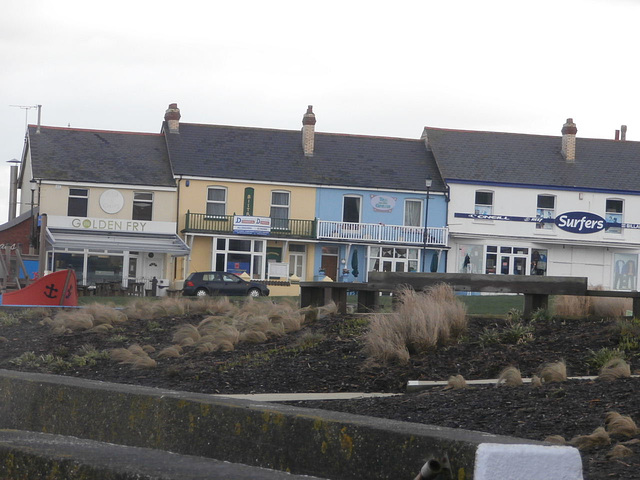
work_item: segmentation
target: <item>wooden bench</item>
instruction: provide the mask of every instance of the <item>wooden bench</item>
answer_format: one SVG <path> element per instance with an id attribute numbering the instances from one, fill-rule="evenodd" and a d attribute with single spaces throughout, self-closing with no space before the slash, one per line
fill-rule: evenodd
<path id="1" fill-rule="evenodd" d="M 517 293 L 525 295 L 524 316 L 530 318 L 533 312 L 540 308 L 548 308 L 548 299 L 550 295 L 570 295 L 633 298 L 633 316 L 640 318 L 640 292 L 589 290 L 587 284 L 587 277 L 564 277 L 474 274 L 430 273 L 379 272 L 369 272 L 369 283 L 301 282 L 301 306 L 324 305 L 333 299 L 341 313 L 346 313 L 346 291 L 355 291 L 358 295 L 358 312 L 376 310 L 379 292 L 394 292 L 405 286 L 410 287 L 418 291 L 427 289 L 441 283 L 447 283 L 456 291 L 502 293 Z"/>

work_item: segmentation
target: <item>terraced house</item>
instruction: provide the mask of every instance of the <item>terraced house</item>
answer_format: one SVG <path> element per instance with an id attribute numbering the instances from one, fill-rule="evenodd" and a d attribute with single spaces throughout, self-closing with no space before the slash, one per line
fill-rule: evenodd
<path id="1" fill-rule="evenodd" d="M 39 126 L 28 126 L 18 182 L 24 200 L 30 194 L 33 202 L 21 202 L 21 214 L 27 213 L 32 203 L 39 211 L 40 224 L 35 228 L 38 238 L 35 242 L 40 252 L 40 273 L 67 268 L 74 268 L 81 287 L 108 283 L 118 288 L 150 288 L 154 276 L 160 285 L 168 287 L 174 275 L 175 258 L 188 254 L 188 248 L 176 233 L 177 191 L 162 135 Z"/>
<path id="2" fill-rule="evenodd" d="M 445 188 L 431 155 L 420 140 L 323 133 L 315 132 L 316 119 L 311 106 L 303 116 L 301 131 L 183 123 L 177 104 L 171 104 L 166 112 L 163 129 L 178 191 L 179 229 L 192 253 L 181 264 L 182 279 L 195 270 L 223 270 L 246 274 L 253 278 L 277 282 L 271 294 L 295 293 L 295 287 L 286 286 L 291 278 L 305 280 L 329 278 L 335 281 L 365 281 L 369 270 L 407 271 L 444 270 L 447 242 Z"/>
<path id="3" fill-rule="evenodd" d="M 447 266 L 449 272 L 529 275 L 586 276 L 592 286 L 602 285 L 606 289 L 637 290 L 638 258 L 640 251 L 640 177 L 634 174 L 640 162 L 640 142 L 626 141 L 626 126 L 617 132 L 614 139 L 578 138 L 576 124 L 569 118 L 561 129 L 561 136 L 551 136 L 425 128 L 423 137 L 451 190 L 449 213 L 451 248 Z"/>

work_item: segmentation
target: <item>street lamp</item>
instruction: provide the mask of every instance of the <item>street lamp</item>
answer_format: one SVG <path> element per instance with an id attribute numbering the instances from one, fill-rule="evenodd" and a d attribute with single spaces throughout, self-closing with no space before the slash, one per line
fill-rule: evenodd
<path id="1" fill-rule="evenodd" d="M 426 254 L 428 239 L 428 222 L 430 189 L 432 185 L 432 177 L 427 176 L 425 183 L 427 191 L 426 201 L 425 208 L 425 220 L 423 236 L 423 241 L 422 264 L 422 273 L 426 272 Z"/>
<path id="2" fill-rule="evenodd" d="M 35 179 L 31 179 L 30 181 L 31 199 L 31 203 L 30 207 L 32 223 L 31 226 L 31 237 L 30 241 L 31 247 L 35 248 L 37 247 L 36 228 L 36 222 L 34 218 L 34 197 L 35 191 L 37 187 L 37 182 Z"/>

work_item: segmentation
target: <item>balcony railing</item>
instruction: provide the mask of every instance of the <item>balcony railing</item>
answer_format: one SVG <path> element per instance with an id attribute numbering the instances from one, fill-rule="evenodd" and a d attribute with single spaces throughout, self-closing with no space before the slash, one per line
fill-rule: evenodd
<path id="1" fill-rule="evenodd" d="M 221 216 L 187 212 L 184 231 L 194 233 L 233 234 L 234 219 L 234 215 L 225 215 Z M 281 237 L 307 239 L 316 239 L 315 224 L 315 220 L 309 220 L 289 219 L 271 218 L 271 227 L 269 235 L 273 237 Z"/>
<path id="2" fill-rule="evenodd" d="M 273 237 L 310 239 L 398 244 L 425 245 L 424 228 L 393 225 L 356 223 L 316 220 L 282 219 L 272 218 L 269 236 Z M 234 216 L 230 215 L 218 216 L 187 212 L 184 231 L 191 233 L 226 234 L 233 234 Z M 448 246 L 448 227 L 427 227 L 426 245 Z"/>
<path id="3" fill-rule="evenodd" d="M 318 239 L 345 240 L 356 241 L 364 241 L 382 243 L 396 243 L 420 245 L 424 245 L 425 241 L 424 228 L 393 225 L 340 222 L 318 220 L 318 234 L 317 232 Z M 446 246 L 448 241 L 448 228 L 444 227 L 427 227 L 426 245 L 431 245 Z"/>

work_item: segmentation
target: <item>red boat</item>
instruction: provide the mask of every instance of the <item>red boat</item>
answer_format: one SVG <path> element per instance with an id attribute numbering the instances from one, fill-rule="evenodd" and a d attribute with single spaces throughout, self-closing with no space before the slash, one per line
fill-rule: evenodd
<path id="1" fill-rule="evenodd" d="M 16 291 L 5 293 L 1 296 L 0 305 L 43 306 L 78 306 L 77 281 L 75 271 L 71 269 L 67 269 L 54 272 L 35 281 L 26 287 Z"/>

